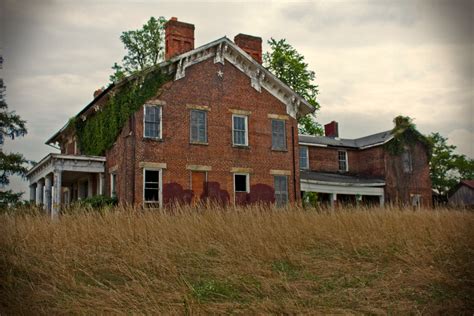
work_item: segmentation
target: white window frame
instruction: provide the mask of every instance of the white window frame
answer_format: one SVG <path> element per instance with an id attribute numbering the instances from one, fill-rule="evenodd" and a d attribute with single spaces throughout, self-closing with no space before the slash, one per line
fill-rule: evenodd
<path id="1" fill-rule="evenodd" d="M 338 171 L 341 172 L 347 172 L 349 171 L 349 167 L 348 154 L 346 150 L 338 150 Z M 345 155 L 345 170 L 341 170 L 340 167 L 340 161 L 341 161 L 339 157 L 339 153 L 341 153 L 342 151 Z"/>
<path id="2" fill-rule="evenodd" d="M 147 203 L 151 203 L 155 202 L 156 203 L 155 201 L 146 201 L 145 198 L 145 177 L 146 171 L 157 171 L 159 172 L 158 177 L 159 184 L 158 188 L 159 192 L 158 193 L 159 203 L 158 203 L 160 208 L 162 208 L 163 204 L 162 187 L 162 168 L 150 168 L 146 167 L 148 168 L 143 168 L 142 187 L 142 193 L 143 207 L 147 208 Z"/>
<path id="3" fill-rule="evenodd" d="M 309 169 L 309 147 L 307 146 L 299 146 L 299 152 L 300 160 L 299 158 L 300 165 L 300 169 L 304 169 L 305 170 Z M 306 166 L 302 166 L 301 163 L 301 149 L 304 148 L 306 153 Z"/>
<path id="4" fill-rule="evenodd" d="M 233 146 L 249 146 L 248 137 L 249 132 L 248 131 L 248 115 L 234 114 L 232 116 L 232 142 Z M 234 126 L 234 117 L 237 117 L 244 118 L 245 124 L 245 144 L 235 144 L 234 141 L 235 141 L 234 134 L 235 129 Z"/>
<path id="5" fill-rule="evenodd" d="M 279 119 L 271 119 L 271 125 L 272 143 L 272 150 L 279 151 L 285 151 L 288 149 L 287 142 L 286 122 L 286 120 L 280 119 Z M 274 121 L 283 123 L 283 139 L 284 143 L 283 148 L 275 148 L 273 145 L 273 135 L 274 137 L 273 130 L 273 123 Z"/>
<path id="6" fill-rule="evenodd" d="M 250 174 L 248 173 L 233 173 L 233 183 L 234 195 L 237 192 L 244 192 L 249 193 L 250 191 Z M 236 185 L 235 176 L 238 175 L 242 175 L 246 176 L 246 191 L 236 191 Z"/>
<path id="7" fill-rule="evenodd" d="M 112 172 L 111 174 L 110 172 L 110 194 L 111 198 L 117 197 L 116 184 L 117 177 L 117 173 L 116 172 Z M 114 180 L 115 177 L 115 182 Z M 79 192 L 79 187 L 78 190 Z"/>
<path id="8" fill-rule="evenodd" d="M 143 109 L 143 137 L 149 139 L 161 140 L 162 138 L 162 125 L 163 121 L 162 112 L 162 106 L 151 104 L 144 104 Z M 159 108 L 159 124 L 160 126 L 159 135 L 158 137 L 146 136 L 146 108 L 149 107 L 155 107 Z"/>
<path id="9" fill-rule="evenodd" d="M 191 109 L 189 113 L 190 117 L 189 125 L 190 127 L 189 136 L 190 134 L 190 143 L 193 144 L 207 144 L 208 142 L 208 111 L 204 110 L 195 109 Z M 205 115 L 205 140 L 203 141 L 197 140 L 193 140 L 192 137 L 192 115 L 193 111 L 198 112 L 203 112 Z M 198 137 L 199 139 L 199 134 Z"/>

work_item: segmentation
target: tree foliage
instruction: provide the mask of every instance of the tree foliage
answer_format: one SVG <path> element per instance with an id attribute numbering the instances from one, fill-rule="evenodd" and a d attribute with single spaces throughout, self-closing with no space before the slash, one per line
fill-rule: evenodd
<path id="1" fill-rule="evenodd" d="M 308 65 L 305 61 L 303 56 L 284 39 L 278 40 L 271 38 L 268 42 L 271 51 L 264 54 L 264 63 L 265 67 L 279 78 L 283 82 L 308 101 L 314 107 L 316 111 L 319 110 L 320 106 L 317 100 L 318 91 L 318 86 L 314 84 L 315 72 L 308 69 Z M 322 135 L 323 131 L 321 125 L 316 122 L 313 115 L 308 115 L 298 119 L 299 127 L 299 132 L 303 134 L 318 135 Z"/>
<path id="2" fill-rule="evenodd" d="M 122 65 L 115 63 L 112 67 L 115 73 L 109 77 L 112 82 L 117 82 L 126 76 L 143 70 L 148 67 L 155 65 L 163 59 L 164 53 L 164 25 L 167 20 L 163 17 L 156 18 L 152 16 L 141 29 L 135 30 L 131 30 L 123 32 L 120 38 L 127 52 L 122 61 Z"/>
<path id="3" fill-rule="evenodd" d="M 2 147 L 6 138 L 14 139 L 23 136 L 27 133 L 26 126 L 26 122 L 19 117 L 14 111 L 9 111 L 8 106 L 5 99 L 6 87 L 2 78 L 0 78 L 0 188 L 4 187 L 10 183 L 9 176 L 16 175 L 24 176 L 27 171 L 26 165 L 28 162 L 20 153 L 4 153 L 1 147 Z M 9 205 L 17 203 L 21 197 L 22 193 L 14 193 L 10 190 L 2 190 L 0 192 L 0 208 L 3 208 Z M 0 66 L 3 62 L 3 59 L 0 55 Z"/>
<path id="4" fill-rule="evenodd" d="M 394 123 L 394 127 L 391 132 L 393 136 L 393 139 L 385 145 L 386 149 L 393 155 L 400 155 L 404 151 L 406 146 L 410 147 L 412 146 L 417 142 L 421 142 L 425 146 L 428 157 L 432 156 L 431 155 L 431 144 L 428 138 L 418 131 L 415 124 L 413 123 L 413 119 L 407 116 L 400 115 L 394 118 L 393 123 Z"/>
<path id="5" fill-rule="evenodd" d="M 461 179 L 474 179 L 474 160 L 466 157 L 465 155 L 455 154 L 456 146 L 447 144 L 448 139 L 437 133 L 433 133 L 428 137 L 433 149 L 430 164 L 430 174 L 433 187 L 442 195 L 446 195 Z"/>

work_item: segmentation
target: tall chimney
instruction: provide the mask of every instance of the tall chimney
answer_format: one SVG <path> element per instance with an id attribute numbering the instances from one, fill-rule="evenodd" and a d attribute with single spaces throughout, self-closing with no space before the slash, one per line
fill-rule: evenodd
<path id="1" fill-rule="evenodd" d="M 333 121 L 325 125 L 324 126 L 325 132 L 325 136 L 334 138 L 339 137 L 338 128 L 338 123 L 335 121 Z"/>
<path id="2" fill-rule="evenodd" d="M 234 37 L 234 40 L 235 44 L 245 51 L 248 54 L 255 59 L 258 63 L 262 64 L 262 39 L 259 37 L 257 37 L 240 33 Z"/>
<path id="3" fill-rule="evenodd" d="M 173 17 L 165 23 L 165 61 L 175 56 L 189 51 L 194 49 L 194 30 L 195 28 L 193 24 L 186 23 L 178 21 L 177 17 Z"/>

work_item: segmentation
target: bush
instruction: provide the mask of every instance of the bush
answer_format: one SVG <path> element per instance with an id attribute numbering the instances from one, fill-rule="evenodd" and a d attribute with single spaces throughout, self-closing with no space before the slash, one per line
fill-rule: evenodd
<path id="1" fill-rule="evenodd" d="M 95 196 L 87 198 L 86 198 L 77 202 L 79 205 L 77 206 L 88 208 L 96 209 L 100 209 L 109 206 L 113 206 L 117 205 L 117 199 L 101 195 L 97 195 L 99 196 Z"/>

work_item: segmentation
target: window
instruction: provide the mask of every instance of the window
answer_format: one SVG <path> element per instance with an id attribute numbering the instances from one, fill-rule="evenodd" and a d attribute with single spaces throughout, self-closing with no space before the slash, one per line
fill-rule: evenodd
<path id="1" fill-rule="evenodd" d="M 190 134 L 191 142 L 196 143 L 207 143 L 207 112 L 200 110 L 191 110 Z"/>
<path id="2" fill-rule="evenodd" d="M 299 147 L 300 161 L 300 169 L 309 169 L 309 162 L 308 147 L 306 146 L 301 146 Z"/>
<path id="3" fill-rule="evenodd" d="M 144 137 L 149 138 L 153 138 L 157 139 L 161 138 L 161 107 L 157 106 L 145 105 L 144 108 Z"/>
<path id="4" fill-rule="evenodd" d="M 421 195 L 419 194 L 409 194 L 411 195 L 412 205 L 413 207 L 418 208 L 421 206 Z"/>
<path id="5" fill-rule="evenodd" d="M 272 149 L 275 150 L 286 150 L 285 120 L 274 120 L 276 119 L 272 120 Z"/>
<path id="6" fill-rule="evenodd" d="M 339 169 L 340 172 L 344 172 L 348 171 L 347 153 L 346 151 L 338 151 L 338 155 Z"/>
<path id="7" fill-rule="evenodd" d="M 160 203 L 160 170 L 150 170 L 144 169 L 144 200 L 145 204 L 151 205 Z"/>
<path id="8" fill-rule="evenodd" d="M 405 148 L 404 153 L 403 151 L 402 155 L 403 171 L 406 173 L 410 173 L 413 171 L 412 160 L 411 154 L 408 148 Z"/>
<path id="9" fill-rule="evenodd" d="M 233 115 L 232 117 L 233 123 L 232 121 L 233 139 L 233 145 L 240 146 L 248 146 L 248 117 L 244 115 Z"/>
<path id="10" fill-rule="evenodd" d="M 287 176 L 275 176 L 274 179 L 275 200 L 276 205 L 278 206 L 282 206 L 287 204 L 288 202 L 288 180 Z"/>
<path id="11" fill-rule="evenodd" d="M 116 173 L 112 173 L 110 174 L 111 178 L 111 182 L 110 180 L 111 186 L 110 185 L 111 192 L 111 198 L 116 197 L 116 185 L 117 177 Z"/>
<path id="12" fill-rule="evenodd" d="M 249 192 L 249 175 L 247 174 L 234 174 L 234 191 L 237 192 Z"/>

